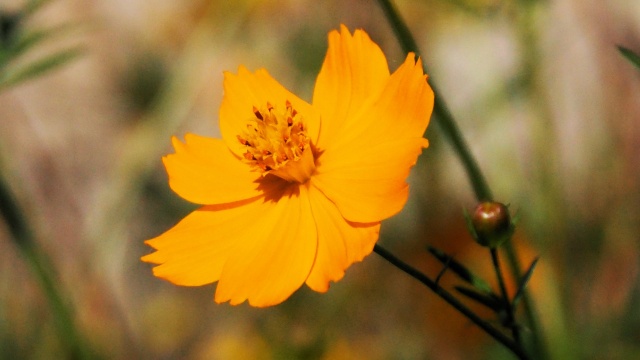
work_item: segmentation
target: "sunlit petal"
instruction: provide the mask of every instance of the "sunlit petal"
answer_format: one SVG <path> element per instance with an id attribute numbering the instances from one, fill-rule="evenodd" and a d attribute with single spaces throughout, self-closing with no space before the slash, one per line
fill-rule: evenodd
<path id="1" fill-rule="evenodd" d="M 322 123 L 320 136 L 316 145 L 321 150 L 331 146 L 331 140 L 340 133 L 343 126 L 348 126 L 349 121 L 356 120 L 354 115 L 359 112 L 367 99 L 380 93 L 389 77 L 389 71 L 386 59 L 380 48 L 369 37 L 363 30 L 356 30 L 352 36 L 346 26 L 341 26 L 340 32 L 336 31 L 329 32 L 329 43 L 328 50 L 314 89 L 313 100 L 313 105 L 322 115 Z"/>
<path id="2" fill-rule="evenodd" d="M 309 193 L 313 215 L 318 228 L 318 246 L 317 253 L 313 268 L 306 281 L 307 285 L 312 289 L 319 292 L 324 292 L 328 290 L 331 281 L 336 282 L 342 278 L 346 269 L 353 263 L 360 261 L 371 252 L 379 234 L 380 223 L 365 224 L 348 222 L 341 215 L 336 206 L 319 191 L 311 186 Z"/>
<path id="3" fill-rule="evenodd" d="M 191 286 L 197 286 L 211 283 L 217 281 L 220 277 L 223 265 L 235 249 L 238 239 L 242 239 L 248 231 L 247 224 L 247 219 L 258 217 L 266 210 L 262 198 L 231 204 L 204 206 L 188 215 L 175 226 L 161 235 L 145 242 L 157 251 L 143 257 L 143 261 L 159 265 L 153 268 L 154 275 L 178 285 Z"/>
<path id="4" fill-rule="evenodd" d="M 263 190 L 258 188 L 262 179 L 259 173 L 248 171 L 249 167 L 230 151 L 222 140 L 186 134 L 184 144 L 174 137 L 172 141 L 176 153 L 164 156 L 163 161 L 169 177 L 169 184 L 173 191 L 188 201 L 199 204 L 218 204 L 248 199 L 262 194 Z"/>
<path id="5" fill-rule="evenodd" d="M 433 104 L 433 94 L 422 71 L 420 60 L 416 63 L 413 59 L 413 54 L 409 54 L 404 64 L 392 75 L 378 98 L 365 105 L 360 113 L 356 115 L 357 120 L 345 125 L 327 149 L 318 159 L 316 173 L 312 181 L 337 205 L 344 217 L 351 221 L 360 222 L 373 222 L 382 220 L 399 212 L 406 201 L 408 193 L 406 178 L 422 150 L 428 143 L 422 136 L 429 122 Z"/>
<path id="6" fill-rule="evenodd" d="M 305 186 L 289 188 L 276 202 L 269 201 L 265 203 L 259 216 L 247 218 L 243 236 L 230 240 L 235 244 L 233 252 L 225 264 L 216 292 L 215 302 L 224 302 L 228 301 L 232 304 L 238 304 L 248 300 L 251 305 L 261 307 L 278 304 L 287 298 L 304 283 L 309 274 L 315 258 L 317 246 L 317 230 L 310 208 L 308 191 Z"/>

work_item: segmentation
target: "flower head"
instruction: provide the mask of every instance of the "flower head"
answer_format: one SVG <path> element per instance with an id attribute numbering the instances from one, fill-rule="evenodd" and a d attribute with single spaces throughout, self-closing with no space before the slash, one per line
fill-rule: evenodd
<path id="1" fill-rule="evenodd" d="M 340 280 L 349 266 L 370 254 L 378 238 L 380 222 L 402 210 L 408 196 L 407 177 L 418 156 L 429 143 L 423 137 L 433 108 L 433 93 L 427 82 L 420 60 L 411 53 L 394 73 L 390 75 L 385 55 L 363 30 L 356 30 L 353 36 L 343 25 L 340 30 L 330 32 L 328 51 L 316 82 L 311 105 L 284 88 L 263 69 L 252 72 L 241 66 L 236 74 L 224 73 L 224 96 L 220 111 L 221 140 L 186 134 L 184 143 L 173 137 L 174 153 L 163 158 L 171 188 L 182 198 L 202 206 L 165 233 L 145 242 L 157 251 L 143 257 L 143 261 L 158 264 L 153 269 L 154 275 L 178 285 L 195 286 L 218 282 L 214 301 L 238 304 L 248 300 L 252 306 L 270 306 L 282 302 L 304 284 L 319 292 L 327 292 L 330 282 Z"/>

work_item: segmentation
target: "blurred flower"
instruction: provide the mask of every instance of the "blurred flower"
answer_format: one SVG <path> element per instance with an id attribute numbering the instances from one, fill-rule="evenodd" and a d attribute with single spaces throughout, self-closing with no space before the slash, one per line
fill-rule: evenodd
<path id="1" fill-rule="evenodd" d="M 165 233 L 145 243 L 157 250 L 141 260 L 160 265 L 153 268 L 154 275 L 178 285 L 196 286 L 218 282 L 214 301 L 238 304 L 248 300 L 252 306 L 270 306 L 282 302 L 304 283 L 317 292 L 327 292 L 330 282 L 342 279 L 346 268 L 370 253 L 378 237 L 380 221 L 399 212 L 408 198 L 408 186 L 405 180 L 421 151 L 429 144 L 422 136 L 428 124 L 433 105 L 433 93 L 427 82 L 420 60 L 410 53 L 403 64 L 391 75 L 382 50 L 360 29 L 352 35 L 343 25 L 340 31 L 330 31 L 328 51 L 315 86 L 312 105 L 307 103 L 285 89 L 263 69 L 253 73 L 241 66 L 237 74 L 225 73 L 224 96 L 220 111 L 221 140 L 186 134 L 184 144 L 174 137 L 173 144 L 176 152 L 163 158 L 172 190 L 186 200 L 203 205 Z"/>

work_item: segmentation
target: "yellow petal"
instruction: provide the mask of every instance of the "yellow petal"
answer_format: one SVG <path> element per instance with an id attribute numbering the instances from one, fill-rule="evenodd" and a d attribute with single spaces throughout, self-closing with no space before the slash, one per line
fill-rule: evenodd
<path id="1" fill-rule="evenodd" d="M 336 282 L 342 278 L 346 269 L 353 263 L 360 261 L 372 251 L 374 245 L 378 238 L 380 226 L 379 222 L 370 224 L 352 223 L 345 220 L 336 207 L 327 197 L 318 190 L 312 187 L 309 192 L 312 211 L 318 228 L 318 247 L 315 261 L 306 283 L 311 289 L 323 293 L 329 289 L 330 281 Z"/>
<path id="2" fill-rule="evenodd" d="M 240 156 L 244 153 L 244 145 L 240 144 L 236 136 L 243 134 L 246 130 L 247 120 L 255 117 L 253 110 L 254 106 L 259 109 L 265 107 L 268 102 L 276 108 L 284 109 L 288 100 L 303 119 L 308 136 L 315 143 L 318 135 L 320 123 L 319 116 L 309 104 L 286 89 L 280 84 L 265 70 L 261 69 L 253 73 L 241 66 L 237 75 L 228 72 L 224 73 L 224 95 L 220 110 L 219 120 L 222 137 L 227 143 L 230 149 Z"/>
<path id="3" fill-rule="evenodd" d="M 173 191 L 186 200 L 199 204 L 219 204 L 248 199 L 262 194 L 264 190 L 263 180 L 260 174 L 250 171 L 250 167 L 234 155 L 222 140 L 203 137 L 192 134 L 186 134 L 184 144 L 174 137 L 172 140 L 176 153 L 164 156 L 163 161 L 169 177 L 169 184 Z"/>
<path id="4" fill-rule="evenodd" d="M 308 189 L 304 186 L 290 186 L 277 202 L 267 200 L 262 206 L 261 216 L 249 218 L 243 230 L 243 234 L 229 239 L 235 243 L 234 249 L 224 266 L 214 300 L 219 303 L 229 301 L 234 305 L 248 300 L 251 305 L 261 307 L 275 305 L 285 300 L 304 283 L 309 274 L 315 257 L 317 246 L 317 232 L 309 202 Z"/>
<path id="5" fill-rule="evenodd" d="M 422 149 L 428 145 L 427 140 L 421 137 L 427 127 L 433 106 L 433 93 L 426 81 L 420 61 L 414 63 L 413 54 L 409 54 L 403 65 L 392 75 L 378 98 L 365 105 L 354 121 L 345 124 L 316 162 L 317 168 L 311 181 L 333 201 L 346 219 L 355 222 L 373 222 L 380 221 L 399 212 L 406 202 L 408 191 L 406 180 L 410 169 L 415 163 Z"/>
<path id="6" fill-rule="evenodd" d="M 262 203 L 262 198 L 231 204 L 205 206 L 191 213 L 171 229 L 159 236 L 144 242 L 157 251 L 141 258 L 143 261 L 159 265 L 153 268 L 154 275 L 178 285 L 191 286 L 198 286 L 214 282 L 219 279 L 223 266 L 236 246 L 237 239 L 242 237 L 248 232 L 247 228 L 248 220 L 260 216 L 265 207 Z"/>
<path id="7" fill-rule="evenodd" d="M 361 110 L 362 106 L 368 98 L 379 94 L 389 77 L 389 71 L 386 59 L 380 48 L 369 37 L 363 30 L 356 30 L 352 36 L 345 26 L 341 26 L 340 32 L 336 31 L 330 32 L 328 50 L 314 89 L 313 100 L 313 105 L 321 114 L 322 118 L 321 133 L 316 145 L 321 150 L 327 148 L 333 139 L 349 121 L 355 120 L 354 115 Z"/>

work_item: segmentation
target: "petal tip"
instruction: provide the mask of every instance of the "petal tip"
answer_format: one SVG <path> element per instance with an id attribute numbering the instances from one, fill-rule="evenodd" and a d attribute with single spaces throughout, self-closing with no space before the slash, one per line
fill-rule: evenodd
<path id="1" fill-rule="evenodd" d="M 332 280 L 327 279 L 323 281 L 315 281 L 307 280 L 305 283 L 309 288 L 316 292 L 321 293 L 326 293 L 329 289 L 331 285 Z M 337 282 L 341 279 L 337 279 L 333 282 Z"/>
<path id="2" fill-rule="evenodd" d="M 147 263 L 155 263 L 152 260 L 152 255 L 155 253 L 150 253 L 152 254 L 148 254 L 141 257 L 140 258 L 141 261 Z"/>

